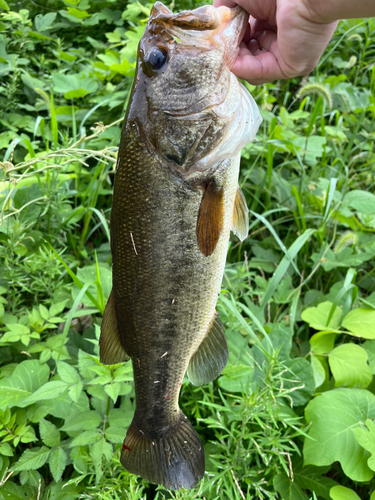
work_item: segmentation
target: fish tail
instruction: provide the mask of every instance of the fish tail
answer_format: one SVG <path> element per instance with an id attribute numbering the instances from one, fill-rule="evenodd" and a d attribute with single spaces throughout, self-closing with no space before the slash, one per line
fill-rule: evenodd
<path id="1" fill-rule="evenodd" d="M 203 446 L 197 434 L 184 414 L 180 412 L 179 419 L 173 424 L 163 428 L 155 437 L 149 436 L 137 427 L 133 420 L 128 430 L 123 446 L 121 457 L 121 462 L 125 469 L 134 474 L 138 474 L 150 482 L 163 485 L 167 489 L 177 490 L 181 488 L 193 489 L 204 475 L 205 465 Z"/>

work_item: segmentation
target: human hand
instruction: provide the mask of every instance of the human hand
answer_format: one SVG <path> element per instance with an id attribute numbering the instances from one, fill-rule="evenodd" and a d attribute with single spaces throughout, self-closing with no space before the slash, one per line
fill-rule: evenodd
<path id="1" fill-rule="evenodd" d="M 239 54 L 232 69 L 234 74 L 254 85 L 269 82 L 274 80 L 291 78 L 308 74 L 315 68 L 337 25 L 336 21 L 324 23 L 315 15 L 305 0 L 214 0 L 214 7 L 222 6 L 235 7 L 237 3 L 250 14 L 249 26 L 240 47 Z"/>

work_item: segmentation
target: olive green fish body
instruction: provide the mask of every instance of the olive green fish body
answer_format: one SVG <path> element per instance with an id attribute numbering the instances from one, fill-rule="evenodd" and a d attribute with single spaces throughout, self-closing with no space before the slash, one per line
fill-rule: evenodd
<path id="1" fill-rule="evenodd" d="M 131 358 L 134 372 L 136 403 L 135 415 L 124 442 L 121 460 L 127 470 L 168 488 L 193 488 L 204 474 L 204 452 L 198 436 L 179 408 L 178 398 L 185 371 L 196 385 L 207 383 L 220 374 L 227 360 L 227 347 L 224 333 L 215 311 L 224 268 L 230 230 L 245 238 L 247 232 L 247 207 L 237 185 L 241 148 L 255 133 L 259 120 L 251 98 L 229 71 L 246 24 L 246 16 L 240 8 L 231 13 L 229 9 L 216 10 L 209 6 L 175 15 L 158 2 L 153 8 L 148 26 L 140 44 L 136 78 L 122 134 L 115 179 L 111 220 L 111 246 L 113 261 L 113 289 L 103 318 L 100 351 L 102 363 L 116 363 Z M 228 41 L 231 34 L 235 39 L 231 46 Z"/>
<path id="2" fill-rule="evenodd" d="M 123 143 L 130 145 L 131 155 L 126 147 L 121 152 L 117 171 L 111 224 L 113 253 L 113 286 L 120 337 L 126 352 L 133 359 L 137 398 L 136 418 L 142 430 L 152 433 L 158 423 L 162 427 L 174 418 L 178 403 L 179 389 L 191 356 L 201 343 L 214 314 L 225 262 L 229 233 L 232 223 L 232 214 L 237 185 L 239 159 L 223 160 L 228 166 L 218 180 L 224 187 L 225 220 L 223 230 L 214 253 L 208 257 L 203 256 L 198 246 L 196 233 L 197 217 L 202 197 L 202 191 L 199 187 L 191 186 L 148 153 L 147 148 L 141 145 L 137 136 L 132 135 L 130 125 L 130 132 L 125 131 Z"/>

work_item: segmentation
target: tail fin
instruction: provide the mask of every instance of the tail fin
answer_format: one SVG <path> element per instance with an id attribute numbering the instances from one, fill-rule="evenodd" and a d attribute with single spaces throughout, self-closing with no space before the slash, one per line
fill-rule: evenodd
<path id="1" fill-rule="evenodd" d="M 125 469 L 134 474 L 138 474 L 150 482 L 163 485 L 167 489 L 177 490 L 181 488 L 193 489 L 204 475 L 205 463 L 203 447 L 197 434 L 184 414 L 180 411 L 180 418 L 176 423 L 163 429 L 157 438 L 149 437 L 136 427 L 133 421 L 127 432 L 121 455 L 121 462 Z"/>

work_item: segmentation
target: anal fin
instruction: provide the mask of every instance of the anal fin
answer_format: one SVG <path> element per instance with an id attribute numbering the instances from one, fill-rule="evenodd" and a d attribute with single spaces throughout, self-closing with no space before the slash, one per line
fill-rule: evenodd
<path id="1" fill-rule="evenodd" d="M 238 185 L 236 194 L 234 207 L 233 218 L 232 232 L 242 241 L 248 237 L 249 220 L 248 209 L 245 197 L 242 191 Z"/>
<path id="2" fill-rule="evenodd" d="M 122 345 L 118 329 L 115 311 L 115 304 L 113 294 L 113 290 L 109 297 L 103 316 L 101 328 L 101 333 L 99 342 L 100 354 L 100 361 L 104 364 L 114 364 L 127 361 L 130 359 Z"/>
<path id="3" fill-rule="evenodd" d="M 219 376 L 227 362 L 228 356 L 228 347 L 222 323 L 215 314 L 210 324 L 206 334 L 202 342 L 196 351 L 191 357 L 187 372 L 189 378 L 192 384 L 199 386 L 207 384 Z"/>

